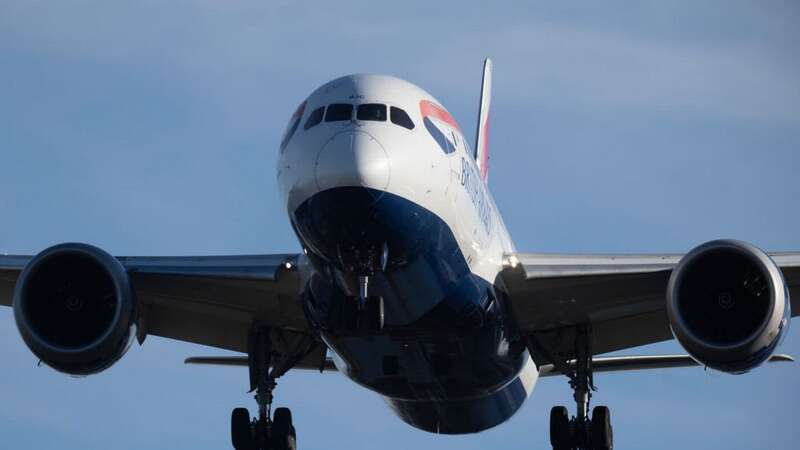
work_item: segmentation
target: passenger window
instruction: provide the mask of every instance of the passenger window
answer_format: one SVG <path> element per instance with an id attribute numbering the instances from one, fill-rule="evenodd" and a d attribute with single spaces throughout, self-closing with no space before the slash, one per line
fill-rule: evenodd
<path id="1" fill-rule="evenodd" d="M 325 122 L 342 121 L 348 121 L 352 119 L 353 104 L 332 104 L 328 106 L 327 111 L 325 117 Z"/>
<path id="2" fill-rule="evenodd" d="M 380 104 L 360 104 L 357 109 L 357 119 L 367 121 L 386 121 L 386 105 Z"/>
<path id="3" fill-rule="evenodd" d="M 322 121 L 324 113 L 324 106 L 318 108 L 311 112 L 304 126 L 304 131 L 317 125 Z"/>
<path id="4" fill-rule="evenodd" d="M 414 129 L 414 123 L 405 111 L 399 108 L 392 106 L 390 109 L 391 118 L 391 122 L 395 124 L 411 130 Z"/>
<path id="5" fill-rule="evenodd" d="M 305 101 L 301 103 L 291 118 L 284 133 L 284 136 L 281 142 L 280 147 L 281 151 L 283 151 L 297 129 L 305 107 L 306 103 Z"/>

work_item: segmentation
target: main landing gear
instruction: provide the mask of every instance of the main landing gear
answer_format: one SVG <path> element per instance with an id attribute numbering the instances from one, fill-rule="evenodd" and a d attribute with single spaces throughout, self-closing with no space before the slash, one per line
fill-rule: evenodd
<path id="1" fill-rule="evenodd" d="M 543 353 L 550 359 L 557 369 L 570 378 L 569 383 L 574 392 L 574 397 L 576 404 L 576 415 L 570 418 L 567 408 L 563 406 L 556 406 L 551 409 L 550 418 L 550 439 L 553 450 L 613 450 L 613 435 L 609 408 L 605 406 L 596 406 L 593 410 L 590 418 L 588 413 L 592 390 L 597 390 L 593 384 L 592 359 L 590 348 L 590 332 L 588 326 L 581 325 L 576 328 L 575 361 L 563 361 L 548 354 L 547 350 L 539 346 L 533 345 L 537 350 Z"/>
<path id="2" fill-rule="evenodd" d="M 237 450 L 296 450 L 296 434 L 292 421 L 291 411 L 287 408 L 276 408 L 270 417 L 273 395 L 276 384 L 275 377 L 270 372 L 270 368 L 272 356 L 269 335 L 265 330 L 257 330 L 251 334 L 248 352 L 249 358 L 251 392 L 256 391 L 255 399 L 258 405 L 258 417 L 251 419 L 250 414 L 246 408 L 236 408 L 232 411 L 231 420 L 231 435 L 233 447 Z"/>

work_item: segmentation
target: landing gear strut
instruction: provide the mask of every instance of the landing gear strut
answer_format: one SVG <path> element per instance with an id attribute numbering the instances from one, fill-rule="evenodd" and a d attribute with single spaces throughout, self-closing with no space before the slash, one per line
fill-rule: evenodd
<path id="1" fill-rule="evenodd" d="M 370 276 L 359 276 L 359 296 L 356 311 L 356 329 L 365 332 L 379 332 L 383 329 L 384 321 L 384 312 L 383 299 L 379 296 L 369 296 L 369 286 Z"/>
<path id="2" fill-rule="evenodd" d="M 273 392 L 276 386 L 275 377 L 271 374 L 270 369 L 272 358 L 271 345 L 268 330 L 264 329 L 257 329 L 251 332 L 248 348 L 251 392 L 255 391 L 255 398 L 258 405 L 258 417 L 251 419 L 248 410 L 244 408 L 237 408 L 232 411 L 231 420 L 231 435 L 233 447 L 237 450 L 296 450 L 296 434 L 292 421 L 291 411 L 287 408 L 276 408 L 270 419 L 273 396 Z"/>
<path id="3" fill-rule="evenodd" d="M 598 406 L 593 409 L 590 419 L 589 414 L 589 406 L 592 393 L 596 388 L 593 383 L 592 356 L 590 345 L 591 332 L 587 325 L 580 325 L 576 327 L 574 361 L 565 361 L 553 357 L 532 338 L 531 343 L 535 350 L 547 356 L 557 368 L 570 379 L 569 383 L 574 392 L 574 398 L 576 405 L 576 415 L 570 418 L 566 406 L 556 406 L 552 408 L 550 416 L 550 441 L 554 450 L 613 450 L 613 434 L 611 425 L 609 408 L 605 406 Z"/>

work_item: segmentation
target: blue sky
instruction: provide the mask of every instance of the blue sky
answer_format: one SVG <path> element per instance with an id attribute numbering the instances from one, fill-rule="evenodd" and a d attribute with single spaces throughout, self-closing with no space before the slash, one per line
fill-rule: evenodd
<path id="1" fill-rule="evenodd" d="M 30 254 L 61 241 L 88 241 L 117 254 L 220 254 L 285 252 L 299 250 L 277 195 L 274 166 L 280 134 L 296 105 L 317 86 L 334 77 L 353 72 L 389 73 L 408 79 L 436 95 L 467 130 L 475 120 L 482 57 L 495 59 L 490 186 L 520 251 L 585 252 L 682 252 L 708 239 L 735 236 L 770 250 L 800 250 L 800 185 L 795 178 L 800 169 L 800 7 L 794 2 L 606 2 L 599 4 L 512 2 L 499 6 L 465 7 L 459 2 L 400 2 L 388 7 L 370 2 L 328 2 L 324 5 L 271 2 L 42 2 L 5 0 L 0 7 L 0 252 Z M 9 447 L 21 449 L 227 448 L 230 408 L 255 404 L 246 393 L 245 370 L 183 366 L 185 356 L 223 354 L 217 350 L 150 337 L 107 372 L 85 379 L 71 379 L 37 365 L 17 334 L 9 309 L 0 310 L 0 435 Z M 595 404 L 611 405 L 618 447 L 737 449 L 796 447 L 800 434 L 795 417 L 800 415 L 800 370 L 796 364 L 765 367 L 740 377 L 689 369 L 598 377 Z M 543 379 L 522 411 L 507 423 L 483 434 L 458 437 L 436 436 L 412 429 L 391 414 L 379 397 L 334 374 L 293 373 L 278 382 L 277 405 L 292 405 L 303 449 L 398 449 L 547 448 L 547 415 L 552 404 L 572 405 L 565 379 Z M 800 355 L 800 332 L 796 323 L 780 351 Z M 663 343 L 625 353 L 681 352 L 677 343 Z"/>

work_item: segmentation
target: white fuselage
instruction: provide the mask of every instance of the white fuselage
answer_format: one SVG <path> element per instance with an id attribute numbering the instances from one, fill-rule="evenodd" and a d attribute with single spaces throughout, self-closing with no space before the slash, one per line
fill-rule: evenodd
<path id="1" fill-rule="evenodd" d="M 514 250 L 510 237 L 475 160 L 473 151 L 456 122 L 441 104 L 423 90 L 399 78 L 377 75 L 353 75 L 335 79 L 314 91 L 291 118 L 278 160 L 278 180 L 285 206 L 305 251 L 313 257 L 324 285 L 351 294 L 353 276 L 376 272 L 386 280 L 376 288 L 387 299 L 386 322 L 397 330 L 416 330 L 424 334 L 432 312 L 446 300 L 460 305 L 474 302 L 490 321 L 502 293 L 494 292 L 495 280 L 503 268 L 504 256 Z M 458 433 L 477 431 L 506 420 L 521 405 L 520 395 L 528 396 L 537 377 L 536 369 L 525 350 L 509 357 L 506 338 L 499 339 L 489 352 L 511 368 L 489 386 L 482 385 L 474 390 L 431 390 L 421 386 L 443 382 L 449 374 L 440 375 L 432 371 L 408 390 L 382 387 L 398 381 L 385 373 L 370 374 L 370 363 L 349 361 L 339 353 L 373 352 L 383 355 L 383 360 L 399 351 L 400 368 L 416 364 L 402 349 L 397 337 L 355 340 L 322 332 L 322 337 L 335 352 L 338 369 L 356 381 L 383 394 L 403 419 L 426 430 Z M 477 418 L 485 412 L 476 411 L 470 425 L 451 423 L 444 429 L 448 417 L 418 419 L 415 415 L 423 414 L 402 402 L 420 401 L 449 402 L 461 409 L 491 409 L 486 419 Z M 488 298 L 457 298 L 470 289 L 477 292 L 489 291 Z M 500 397 L 512 398 L 508 407 L 497 407 Z M 460 266 L 465 267 L 469 275 L 459 274 Z M 486 325 L 479 325 L 488 333 L 495 332 Z M 388 237 L 374 237 L 375 229 Z M 419 344 L 436 347 L 438 341 Z M 418 375 L 405 373 L 405 380 Z M 362 217 L 361 210 L 371 211 Z M 432 350 L 433 355 L 446 351 Z"/>

